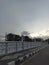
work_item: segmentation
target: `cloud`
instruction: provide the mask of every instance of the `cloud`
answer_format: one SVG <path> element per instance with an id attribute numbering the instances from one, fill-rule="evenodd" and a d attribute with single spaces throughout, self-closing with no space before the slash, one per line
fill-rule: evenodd
<path id="1" fill-rule="evenodd" d="M 29 32 L 25 31 L 24 30 L 21 34 L 21 35 L 28 36 L 29 34 Z"/>

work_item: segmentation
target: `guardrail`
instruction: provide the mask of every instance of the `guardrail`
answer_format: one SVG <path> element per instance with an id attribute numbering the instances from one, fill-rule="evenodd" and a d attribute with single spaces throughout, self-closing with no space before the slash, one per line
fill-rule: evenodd
<path id="1" fill-rule="evenodd" d="M 41 47 L 47 45 L 49 43 L 45 42 L 28 42 L 16 41 L 2 41 L 4 42 L 0 42 L 0 55 L 5 55 L 16 52 L 28 49 L 37 47 Z"/>

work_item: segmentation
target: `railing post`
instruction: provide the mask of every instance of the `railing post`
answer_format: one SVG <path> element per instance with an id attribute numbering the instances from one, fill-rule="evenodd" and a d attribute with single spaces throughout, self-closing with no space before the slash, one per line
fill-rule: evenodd
<path id="1" fill-rule="evenodd" d="M 16 53 L 17 51 L 17 42 L 16 44 Z"/>
<path id="2" fill-rule="evenodd" d="M 33 47 L 34 49 L 35 42 L 33 42 Z"/>
<path id="3" fill-rule="evenodd" d="M 24 42 L 22 40 L 22 50 L 24 50 L 24 43 L 23 45 Z"/>
<path id="4" fill-rule="evenodd" d="M 8 44 L 9 43 L 5 42 L 5 55 L 7 55 L 8 51 Z"/>
<path id="5" fill-rule="evenodd" d="M 31 46 L 31 41 L 30 44 L 30 49 L 32 45 Z"/>
<path id="6" fill-rule="evenodd" d="M 27 43 L 27 50 L 28 48 L 28 41 Z"/>

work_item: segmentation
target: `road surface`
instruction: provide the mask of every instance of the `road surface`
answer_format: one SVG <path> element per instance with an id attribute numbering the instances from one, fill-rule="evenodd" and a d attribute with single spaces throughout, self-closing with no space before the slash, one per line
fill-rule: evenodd
<path id="1" fill-rule="evenodd" d="M 28 60 L 21 64 L 22 65 L 49 65 L 49 46 L 45 48 L 40 51 L 39 54 L 36 55 L 29 60 Z"/>

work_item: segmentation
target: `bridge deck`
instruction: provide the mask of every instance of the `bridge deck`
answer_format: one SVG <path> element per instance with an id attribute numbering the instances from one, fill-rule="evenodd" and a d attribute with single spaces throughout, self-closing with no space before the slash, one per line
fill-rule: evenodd
<path id="1" fill-rule="evenodd" d="M 36 55 L 29 60 L 28 60 L 21 64 L 22 65 L 49 65 L 49 46 L 41 50 L 39 54 Z"/>

